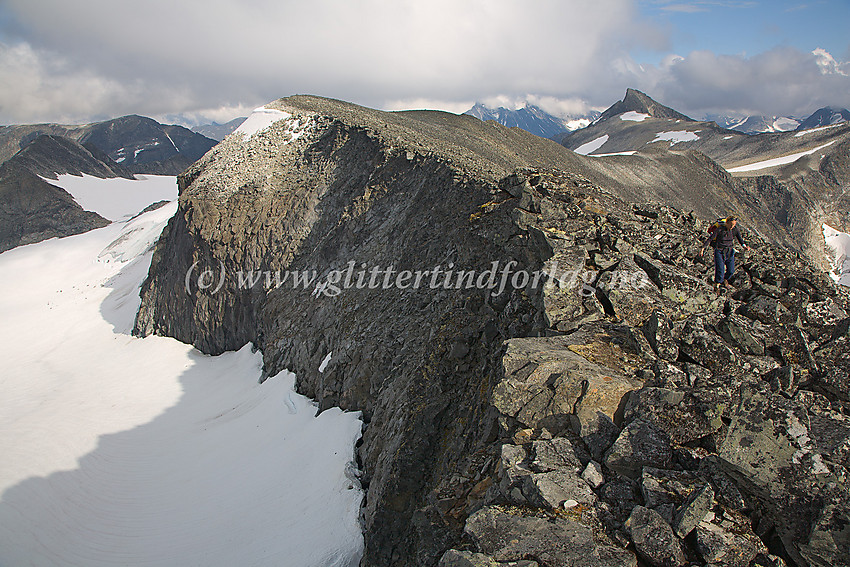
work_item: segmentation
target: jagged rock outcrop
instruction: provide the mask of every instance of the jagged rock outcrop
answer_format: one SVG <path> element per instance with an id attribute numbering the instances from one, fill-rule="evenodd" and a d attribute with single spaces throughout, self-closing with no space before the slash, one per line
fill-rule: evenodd
<path id="1" fill-rule="evenodd" d="M 91 145 L 85 146 L 70 139 L 58 136 L 42 135 L 36 138 L 13 157 L 15 162 L 41 177 L 56 179 L 58 175 L 69 173 L 75 175 L 84 174 L 102 178 L 109 178 L 120 177 L 132 179 L 134 174 L 125 167 L 115 162 L 95 146 Z"/>
<path id="2" fill-rule="evenodd" d="M 0 126 L 0 163 L 7 160 L 41 136 L 47 135 L 56 138 L 64 138 L 82 145 L 90 151 L 101 153 L 131 173 L 170 175 L 178 175 L 216 144 L 216 141 L 181 126 L 161 124 L 150 118 L 134 115 L 130 115 L 90 124 L 77 125 L 43 124 Z"/>
<path id="3" fill-rule="evenodd" d="M 70 194 L 58 187 L 52 185 L 12 159 L 0 165 L 0 248 L 0 252 L 22 245 L 34 243 L 50 238 L 67 236 L 106 226 L 110 221 L 93 212 L 83 210 Z"/>
<path id="4" fill-rule="evenodd" d="M 814 266 L 753 234 L 730 293 L 717 296 L 710 286 L 711 265 L 697 255 L 704 226 L 697 215 L 651 202 L 630 203 L 589 177 L 609 172 L 549 141 L 472 118 L 431 112 L 383 113 L 316 97 L 292 97 L 267 106 L 285 113 L 270 127 L 249 137 L 230 136 L 180 177 L 180 206 L 157 245 L 135 326 L 138 334 L 162 333 L 217 353 L 252 341 L 263 350 L 268 375 L 287 367 L 298 374 L 298 390 L 316 399 L 321 409 L 336 405 L 362 411 L 366 425 L 358 451 L 364 489 L 365 565 L 637 565 L 638 559 L 655 564 L 847 565 L 846 440 L 847 325 L 850 297 Z M 658 158 L 665 168 L 694 167 L 695 160 Z"/>

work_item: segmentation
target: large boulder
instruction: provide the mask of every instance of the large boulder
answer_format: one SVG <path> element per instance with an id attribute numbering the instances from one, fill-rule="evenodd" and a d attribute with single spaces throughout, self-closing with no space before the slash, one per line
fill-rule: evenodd
<path id="1" fill-rule="evenodd" d="M 659 468 L 670 468 L 673 458 L 669 436 L 650 423 L 637 418 L 625 428 L 605 456 L 605 465 L 613 471 L 631 478 L 638 478 L 644 466 Z"/>
<path id="2" fill-rule="evenodd" d="M 626 528 L 629 532 L 638 554 L 652 567 L 680 567 L 687 564 L 687 558 L 681 541 L 676 537 L 671 528 L 658 513 L 651 509 L 636 505 L 626 524 Z"/>
<path id="3" fill-rule="evenodd" d="M 775 395 L 767 396 L 757 392 L 745 392 L 736 408 L 726 437 L 720 449 L 721 463 L 774 526 L 789 555 L 796 563 L 820 566 L 846 565 L 850 552 L 850 530 L 840 527 L 850 525 L 850 498 L 843 479 L 847 473 L 844 467 L 831 462 L 818 446 L 827 444 L 821 431 L 811 427 L 810 414 L 804 404 Z"/>
<path id="4" fill-rule="evenodd" d="M 733 350 L 718 336 L 705 326 L 702 320 L 698 316 L 688 319 L 682 331 L 680 339 L 680 351 L 684 353 L 699 364 L 718 374 L 734 372 L 737 366 L 738 358 Z"/>
<path id="5" fill-rule="evenodd" d="M 749 567 L 752 561 L 759 553 L 766 554 L 768 550 L 764 544 L 753 532 L 748 519 L 741 514 L 726 510 L 719 517 L 711 513 L 696 526 L 696 535 L 697 547 L 704 560 L 710 565 L 721 565 L 725 567 Z"/>
<path id="6" fill-rule="evenodd" d="M 482 552 L 500 562 L 517 561 L 530 556 L 537 558 L 546 565 L 552 567 L 637 567 L 637 562 L 633 553 L 624 549 L 598 541 L 593 530 L 572 515 L 562 515 L 553 519 L 535 515 L 527 515 L 519 509 L 492 506 L 481 509 L 470 516 L 466 523 L 465 530 Z"/>
<path id="7" fill-rule="evenodd" d="M 574 429 L 593 448 L 611 437 L 613 420 L 626 393 L 637 388 L 638 384 L 610 368 L 592 362 L 572 349 L 568 340 L 560 337 L 545 338 L 522 338 L 509 340 L 503 360 L 504 376 L 496 385 L 493 392 L 493 404 L 502 415 L 514 419 L 521 426 L 533 429 L 547 427 L 554 433 L 572 424 Z"/>
<path id="8" fill-rule="evenodd" d="M 677 360 L 679 352 L 678 342 L 674 339 L 669 319 L 660 311 L 656 309 L 652 313 L 646 320 L 640 328 L 654 351 L 660 358 L 671 362 Z"/>

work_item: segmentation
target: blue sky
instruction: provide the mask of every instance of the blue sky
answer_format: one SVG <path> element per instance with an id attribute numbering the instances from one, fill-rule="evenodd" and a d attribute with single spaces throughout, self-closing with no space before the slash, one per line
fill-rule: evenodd
<path id="1" fill-rule="evenodd" d="M 850 0 L 826 0 L 805 2 L 789 0 L 751 1 L 716 1 L 694 2 L 645 0 L 639 3 L 641 14 L 668 28 L 672 51 L 682 54 L 697 50 L 707 50 L 720 53 L 753 55 L 778 46 L 791 46 L 803 51 L 811 51 L 819 46 L 845 61 L 850 59 Z M 658 52 L 640 52 L 635 55 L 643 61 L 657 63 Z"/>
<path id="2" fill-rule="evenodd" d="M 621 99 L 627 87 L 639 88 L 660 102 L 697 118 L 709 113 L 805 116 L 824 105 L 850 107 L 850 41 L 845 29 L 850 21 L 850 0 L 797 1 L 670 0 L 239 0 L 73 0 L 1 0 L 0 5 L 0 124 L 49 121 L 82 122 L 134 113 L 186 123 L 224 122 L 280 97 L 301 93 L 329 96 L 381 109 L 433 108 L 462 113 L 477 101 L 509 105 L 529 101 L 564 117 L 604 108 Z"/>

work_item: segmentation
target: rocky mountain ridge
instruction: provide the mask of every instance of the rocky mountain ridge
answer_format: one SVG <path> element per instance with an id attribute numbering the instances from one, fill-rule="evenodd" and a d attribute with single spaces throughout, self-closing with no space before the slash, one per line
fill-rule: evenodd
<path id="1" fill-rule="evenodd" d="M 49 183 L 31 171 L 29 164 L 20 163 L 16 157 L 0 164 L 0 228 L 0 252 L 22 245 L 38 242 L 49 238 L 69 236 L 105 226 L 110 222 L 94 212 L 86 211 L 64 190 Z"/>
<path id="2" fill-rule="evenodd" d="M 791 237 L 785 244 L 792 243 L 824 268 L 829 262 L 822 249 L 822 223 L 837 226 L 845 233 L 850 227 L 850 202 L 845 194 L 847 185 L 844 173 L 850 163 L 847 158 L 850 141 L 850 124 L 841 124 L 800 131 L 749 135 L 721 128 L 714 123 L 691 120 L 654 101 L 644 94 L 630 89 L 623 101 L 616 103 L 589 127 L 570 133 L 561 143 L 567 147 L 589 155 L 628 153 L 632 156 L 599 157 L 608 160 L 628 160 L 663 148 L 675 152 L 695 151 L 704 154 L 732 177 L 730 183 L 737 186 L 733 194 L 750 193 L 749 204 L 730 199 L 728 209 L 748 218 L 748 222 L 770 240 L 777 241 L 777 234 L 763 231 L 757 219 L 772 217 Z M 766 197 L 770 203 L 761 211 L 750 213 L 746 210 Z M 660 201 L 682 208 L 690 205 L 665 197 Z"/>
<path id="3" fill-rule="evenodd" d="M 839 124 L 845 122 L 850 121 L 850 111 L 843 108 L 825 107 L 818 110 L 801 122 L 797 129 L 802 130 L 824 126 Z"/>
<path id="4" fill-rule="evenodd" d="M 147 174 L 176 175 L 181 172 L 215 145 L 216 141 L 179 126 L 161 124 L 152 119 L 135 115 L 131 115 L 100 122 L 81 125 L 43 124 L 0 126 L 0 162 L 6 161 L 42 134 L 67 138 L 82 145 L 95 148 L 117 163 L 135 173 Z"/>
<path id="5" fill-rule="evenodd" d="M 63 174 L 88 175 L 103 178 L 121 177 L 131 179 L 138 173 L 176 175 L 209 150 L 217 142 L 178 126 L 162 125 L 151 119 L 138 116 L 128 116 L 107 121 L 79 126 L 44 124 L 0 127 L 0 162 L 4 166 L 0 176 L 0 204 L 3 210 L 0 216 L 0 251 L 53 237 L 68 236 L 103 226 L 108 222 L 95 213 L 83 211 L 66 191 L 45 181 Z"/>
<path id="6" fill-rule="evenodd" d="M 266 105 L 283 113 L 272 125 L 249 136 L 231 135 L 179 177 L 179 209 L 160 238 L 142 294 L 135 333 L 170 335 L 213 354 L 251 342 L 263 350 L 267 375 L 287 367 L 298 375 L 298 389 L 328 407 L 362 411 L 366 426 L 358 451 L 364 502 L 365 565 L 638 565 L 782 565 L 843 565 L 850 554 L 850 508 L 846 489 L 849 296 L 806 259 L 749 232 L 753 253 L 742 259 L 734 290 L 718 297 L 709 284 L 710 266 L 696 254 L 708 219 L 740 187 L 715 163 L 699 153 L 671 152 L 616 158 L 586 158 L 518 129 L 439 112 L 384 113 L 328 99 L 298 96 Z M 429 285 L 350 285 L 335 296 L 312 284 L 245 285 L 244 270 L 291 273 L 316 270 L 320 283 L 348 268 L 364 271 L 392 266 L 396 272 L 441 269 Z M 701 214 L 639 197 L 658 194 L 659 179 L 670 179 L 669 191 L 694 191 Z M 483 274 L 498 267 L 512 283 L 501 292 L 445 276 L 448 269 Z M 221 288 L 187 287 L 193 273 L 221 269 Z M 755 183 L 742 201 L 765 199 L 772 186 Z"/>

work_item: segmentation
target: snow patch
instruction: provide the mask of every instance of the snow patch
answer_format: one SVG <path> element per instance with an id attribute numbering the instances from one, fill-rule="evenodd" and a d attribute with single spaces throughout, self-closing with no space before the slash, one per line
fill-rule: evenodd
<path id="1" fill-rule="evenodd" d="M 264 107 L 259 107 L 253 111 L 251 115 L 233 132 L 233 134 L 242 136 L 246 139 L 248 139 L 272 126 L 275 123 L 281 120 L 285 120 L 293 116 L 289 113 L 274 109 L 268 109 Z"/>
<path id="2" fill-rule="evenodd" d="M 565 127 L 570 131 L 571 131 L 587 127 L 591 124 L 591 120 L 586 118 L 570 120 L 565 123 Z"/>
<path id="3" fill-rule="evenodd" d="M 320 364 L 318 371 L 322 374 L 327 367 L 332 357 L 332 351 L 325 356 L 325 357 Z"/>
<path id="4" fill-rule="evenodd" d="M 651 116 L 643 113 L 639 113 L 635 111 L 629 111 L 620 115 L 620 119 L 624 121 L 629 121 L 640 122 Z"/>
<path id="5" fill-rule="evenodd" d="M 583 144 L 574 150 L 576 154 L 586 155 L 598 149 L 604 145 L 609 139 L 609 135 L 606 134 L 591 141 Z"/>
<path id="6" fill-rule="evenodd" d="M 669 141 L 671 146 L 681 142 L 697 141 L 700 137 L 694 132 L 682 130 L 683 131 L 670 131 L 658 133 L 655 139 L 647 143 L 652 143 L 662 141 Z"/>
<path id="7" fill-rule="evenodd" d="M 316 416 L 316 404 L 294 392 L 294 374 L 285 371 L 260 383 L 263 356 L 247 345 L 239 351 L 210 357 L 174 339 L 154 336 L 141 339 L 129 335 L 139 303 L 139 288 L 148 271 L 152 254 L 133 255 L 148 248 L 175 209 L 173 205 L 84 234 L 19 247 L 0 254 L 0 358 L 4 361 L 0 407 L 0 565 L 160 565 L 289 565 L 347 567 L 358 564 L 364 545 L 358 520 L 362 495 L 353 464 L 354 445 L 362 430 L 359 415 L 332 408 Z"/>
<path id="8" fill-rule="evenodd" d="M 632 151 L 628 151 L 608 153 L 598 154 L 593 154 L 588 157 L 607 157 L 612 156 L 629 155 L 633 155 L 637 152 L 633 150 Z"/>
<path id="9" fill-rule="evenodd" d="M 818 127 L 805 130 L 795 133 L 795 137 L 801 137 L 806 135 L 812 133 L 829 129 L 834 128 L 838 126 L 845 124 L 843 123 L 839 123 L 831 125 Z"/>
<path id="10" fill-rule="evenodd" d="M 837 140 L 832 141 L 807 151 L 800 152 L 781 157 L 727 169 L 728 172 L 733 173 L 758 170 L 792 163 L 805 156 L 810 155 L 824 148 L 833 144 Z"/>
<path id="11" fill-rule="evenodd" d="M 108 220 L 115 221 L 128 218 L 138 213 L 152 203 L 165 200 L 170 201 L 177 198 L 178 190 L 175 176 L 145 175 L 137 175 L 136 179 L 114 178 L 104 179 L 87 175 L 77 176 L 63 173 L 57 180 L 44 179 L 49 183 L 62 188 L 73 196 L 77 203 L 85 210 L 96 212 Z"/>
<path id="12" fill-rule="evenodd" d="M 830 275 L 835 282 L 846 286 L 850 286 L 850 234 L 839 231 L 823 223 L 822 228 L 824 236 L 825 244 L 832 254 L 833 265 Z"/>

